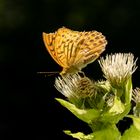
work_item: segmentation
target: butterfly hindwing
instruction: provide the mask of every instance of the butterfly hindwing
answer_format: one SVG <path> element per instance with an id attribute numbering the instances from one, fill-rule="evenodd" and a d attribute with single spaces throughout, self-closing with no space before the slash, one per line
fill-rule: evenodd
<path id="1" fill-rule="evenodd" d="M 78 44 L 80 49 L 76 56 L 75 61 L 75 65 L 81 65 L 81 68 L 86 66 L 88 64 L 96 60 L 105 49 L 105 47 L 107 43 L 104 36 L 100 33 L 96 31 L 93 31 L 89 32 L 80 32 L 81 36 L 81 37 Z"/>

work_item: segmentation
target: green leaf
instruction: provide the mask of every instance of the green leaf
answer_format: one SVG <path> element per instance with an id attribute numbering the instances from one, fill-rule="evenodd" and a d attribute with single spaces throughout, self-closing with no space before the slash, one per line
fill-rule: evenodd
<path id="1" fill-rule="evenodd" d="M 140 140 L 140 118 L 130 115 L 126 116 L 129 117 L 133 119 L 133 126 L 132 124 L 130 128 L 126 130 L 121 139 L 122 140 Z"/>
<path id="2" fill-rule="evenodd" d="M 138 117 L 136 117 L 132 115 L 128 115 L 126 116 L 133 119 L 133 124 L 136 128 L 136 129 L 140 131 L 140 118 Z"/>
<path id="3" fill-rule="evenodd" d="M 137 130 L 135 126 L 134 128 L 133 124 L 128 130 L 126 130 L 121 139 L 122 140 L 140 140 L 140 131 Z"/>
<path id="4" fill-rule="evenodd" d="M 103 114 L 102 115 L 101 121 L 103 122 L 107 122 L 114 123 L 114 124 L 118 123 L 118 121 L 122 119 L 127 113 L 128 115 L 128 113 L 130 109 L 130 105 L 126 106 L 124 106 L 124 105 L 121 101 L 121 100 L 116 97 L 115 96 L 114 103 L 114 104 L 111 109 L 107 112 L 106 112 Z"/>
<path id="5" fill-rule="evenodd" d="M 74 138 L 76 138 L 80 140 L 94 140 L 94 136 L 91 134 L 86 135 L 83 133 L 81 132 L 73 133 L 72 134 L 70 130 L 65 130 L 64 133 L 73 137 Z"/>
<path id="6" fill-rule="evenodd" d="M 130 104 L 132 96 L 132 78 L 130 77 L 127 82 L 125 89 L 125 104 Z"/>
<path id="7" fill-rule="evenodd" d="M 80 132 L 75 133 L 71 133 L 71 131 L 67 130 L 64 131 L 66 134 L 72 136 L 74 138 L 76 138 L 80 140 L 120 140 L 121 136 L 121 135 L 117 128 L 115 127 L 117 126 L 112 125 L 108 125 L 106 128 L 102 129 L 99 131 L 94 132 L 90 134 L 86 135 L 84 133 Z"/>
<path id="8" fill-rule="evenodd" d="M 107 127 L 103 129 L 102 129 L 99 131 L 97 131 L 93 133 L 94 139 L 92 140 L 96 139 L 94 140 L 120 140 L 121 136 L 121 135 L 117 128 L 115 128 L 117 127 L 112 125 L 111 127 Z"/>
<path id="9" fill-rule="evenodd" d="M 95 120 L 99 117 L 100 113 L 98 110 L 92 109 L 80 109 L 78 108 L 74 105 L 70 103 L 69 102 L 62 99 L 60 99 L 56 98 L 56 99 L 59 103 L 65 107 L 75 115 L 76 117 L 89 124 L 91 121 Z"/>

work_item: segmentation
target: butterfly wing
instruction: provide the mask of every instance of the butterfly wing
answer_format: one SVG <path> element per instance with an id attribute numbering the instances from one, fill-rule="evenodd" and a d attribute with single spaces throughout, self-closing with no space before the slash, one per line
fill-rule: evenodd
<path id="1" fill-rule="evenodd" d="M 64 27 L 62 28 L 61 28 L 57 31 L 55 43 L 56 45 L 55 49 L 56 55 L 58 59 L 60 62 L 61 63 L 63 64 L 63 68 L 67 69 L 71 67 L 71 66 L 74 61 L 76 54 L 77 47 L 75 45 L 75 41 L 79 36 L 79 32 L 75 31 L 73 31 Z"/>
<path id="2" fill-rule="evenodd" d="M 80 68 L 81 69 L 87 65 L 87 64 L 91 63 L 96 60 L 105 49 L 105 47 L 107 43 L 106 39 L 105 38 L 102 34 L 102 33 L 96 31 L 93 31 L 89 32 L 80 32 L 80 37 L 77 43 L 78 48 L 80 48 L 77 53 L 75 59 L 74 64 L 75 66 Z"/>
<path id="3" fill-rule="evenodd" d="M 101 53 L 105 50 L 105 45 L 106 47 L 107 42 L 105 38 L 101 33 L 96 31 L 86 32 L 80 32 L 71 30 L 64 27 L 59 29 L 54 33 L 50 33 L 50 34 L 43 33 L 43 37 L 45 45 L 47 49 L 52 57 L 63 69 L 62 74 L 69 72 L 75 72 L 80 70 L 86 66 L 87 64 L 91 63 L 99 57 Z"/>
<path id="4" fill-rule="evenodd" d="M 56 34 L 55 33 L 51 33 L 47 34 L 43 32 L 43 40 L 46 48 L 54 60 L 62 67 L 64 67 L 62 63 L 60 63 L 59 59 L 57 57 L 55 49 L 55 40 Z"/>

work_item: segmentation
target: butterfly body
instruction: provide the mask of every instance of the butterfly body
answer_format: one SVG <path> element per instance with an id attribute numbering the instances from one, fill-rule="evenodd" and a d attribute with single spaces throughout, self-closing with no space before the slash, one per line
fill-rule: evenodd
<path id="1" fill-rule="evenodd" d="M 43 33 L 43 39 L 46 47 L 48 51 L 52 57 L 63 69 L 60 75 L 64 75 L 70 73 L 75 73 L 80 71 L 90 63 L 91 63 L 96 60 L 105 49 L 107 42 L 105 38 L 102 34 L 102 33 L 96 31 L 84 32 L 74 31 L 64 27 L 63 27 L 59 29 L 54 33 L 48 33 L 50 34 Z"/>

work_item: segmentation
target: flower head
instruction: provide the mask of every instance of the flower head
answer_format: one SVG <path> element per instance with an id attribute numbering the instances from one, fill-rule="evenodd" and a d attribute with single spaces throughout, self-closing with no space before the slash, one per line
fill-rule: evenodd
<path id="1" fill-rule="evenodd" d="M 132 99 L 136 104 L 139 103 L 140 103 L 140 88 L 137 88 L 133 90 Z"/>
<path id="2" fill-rule="evenodd" d="M 76 105 L 77 107 L 82 108 L 98 108 L 102 109 L 105 107 L 109 108 L 107 107 L 111 106 L 111 103 L 113 103 L 112 98 L 113 97 L 111 92 L 110 91 L 110 85 L 108 81 L 101 81 L 95 82 L 91 81 L 88 77 L 84 76 L 82 78 L 79 74 L 75 74 L 73 75 L 69 75 L 61 77 L 58 77 L 55 82 L 55 86 L 57 90 L 63 94 L 63 95 L 67 97 L 69 101 Z M 111 101 L 110 99 L 111 97 Z"/>
<path id="3" fill-rule="evenodd" d="M 104 77 L 108 80 L 109 80 L 111 84 L 118 87 L 119 86 L 121 86 L 121 84 L 126 82 L 131 76 L 137 68 L 136 63 L 136 59 L 134 62 L 134 55 L 130 53 L 117 53 L 115 54 L 107 55 L 105 59 L 103 58 L 100 59 L 99 62 L 100 65 L 104 74 Z"/>
<path id="4" fill-rule="evenodd" d="M 69 99 L 69 100 L 73 102 L 73 101 L 77 100 L 77 101 L 81 99 L 82 98 L 91 97 L 94 92 L 94 85 L 92 81 L 88 78 L 85 76 L 81 77 L 79 74 L 75 74 L 73 75 L 69 75 L 61 77 L 58 77 L 55 82 L 55 85 L 56 89 Z"/>
<path id="5" fill-rule="evenodd" d="M 133 109 L 134 116 L 139 117 L 140 117 L 140 88 L 137 88 L 133 90 L 132 99 L 136 104 L 136 105 Z"/>
<path id="6" fill-rule="evenodd" d="M 88 104 L 87 106 L 87 98 L 89 98 L 95 94 L 96 94 L 94 86 L 93 81 L 92 81 L 88 78 L 85 76 L 81 76 L 78 74 L 70 74 L 65 76 L 59 77 L 57 78 L 55 82 L 55 86 L 58 91 L 62 93 L 62 94 L 68 98 L 68 100 L 74 104 L 79 108 L 89 108 L 92 107 Z"/>

